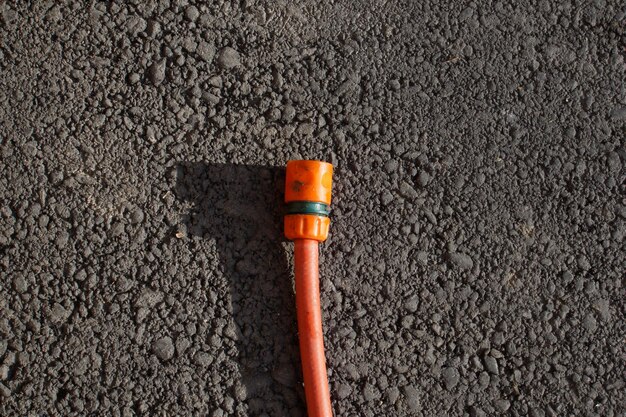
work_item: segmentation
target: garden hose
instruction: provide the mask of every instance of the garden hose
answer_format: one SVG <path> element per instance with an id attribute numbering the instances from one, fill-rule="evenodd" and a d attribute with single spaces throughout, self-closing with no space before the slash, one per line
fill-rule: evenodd
<path id="1" fill-rule="evenodd" d="M 328 216 L 331 196 L 333 165 L 320 161 L 300 160 L 288 162 L 286 171 L 285 200 L 288 209 L 284 219 L 284 231 L 287 238 L 294 241 L 294 250 L 296 305 L 301 358 L 308 417 L 333 417 L 331 405 L 324 349 L 320 297 L 318 258 L 318 244 L 327 239 L 330 221 Z"/>

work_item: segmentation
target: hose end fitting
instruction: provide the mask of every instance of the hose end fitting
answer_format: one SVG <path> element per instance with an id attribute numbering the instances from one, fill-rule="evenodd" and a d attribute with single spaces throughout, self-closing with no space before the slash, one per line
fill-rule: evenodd
<path id="1" fill-rule="evenodd" d="M 330 222 L 329 216 L 331 198 L 333 166 L 326 162 L 311 160 L 293 160 L 287 162 L 285 190 L 285 202 L 287 206 L 287 213 L 284 219 L 284 232 L 286 237 L 291 240 L 298 239 L 311 239 L 319 241 L 327 240 Z"/>

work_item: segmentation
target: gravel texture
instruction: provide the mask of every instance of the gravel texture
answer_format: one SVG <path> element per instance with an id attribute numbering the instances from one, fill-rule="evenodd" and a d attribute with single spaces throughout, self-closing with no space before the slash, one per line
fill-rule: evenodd
<path id="1" fill-rule="evenodd" d="M 0 416 L 110 415 L 305 416 L 291 272 L 292 246 L 281 238 L 282 167 L 288 159 L 320 158 L 336 164 L 331 236 L 321 249 L 322 304 L 333 407 L 337 416 L 621 416 L 626 408 L 624 334 L 626 107 L 626 8 L 618 1 L 362 2 L 239 1 L 193 4 L 187 0 L 116 2 L 0 2 Z"/>

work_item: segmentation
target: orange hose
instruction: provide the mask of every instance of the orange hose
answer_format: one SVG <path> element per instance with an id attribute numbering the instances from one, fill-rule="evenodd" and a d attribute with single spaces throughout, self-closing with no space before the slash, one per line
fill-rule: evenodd
<path id="1" fill-rule="evenodd" d="M 318 262 L 318 241 L 310 239 L 296 239 L 294 253 L 297 317 L 298 323 L 301 357 L 308 417 L 333 417 L 331 405 L 324 350 L 320 298 Z"/>

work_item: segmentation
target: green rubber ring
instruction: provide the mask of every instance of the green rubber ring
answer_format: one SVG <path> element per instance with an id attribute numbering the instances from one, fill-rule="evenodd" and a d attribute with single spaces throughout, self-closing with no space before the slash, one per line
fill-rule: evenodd
<path id="1" fill-rule="evenodd" d="M 295 201 L 287 204 L 286 209 L 288 214 L 313 214 L 322 216 L 327 217 L 330 212 L 330 207 L 326 204 L 317 202 L 301 201 Z"/>

